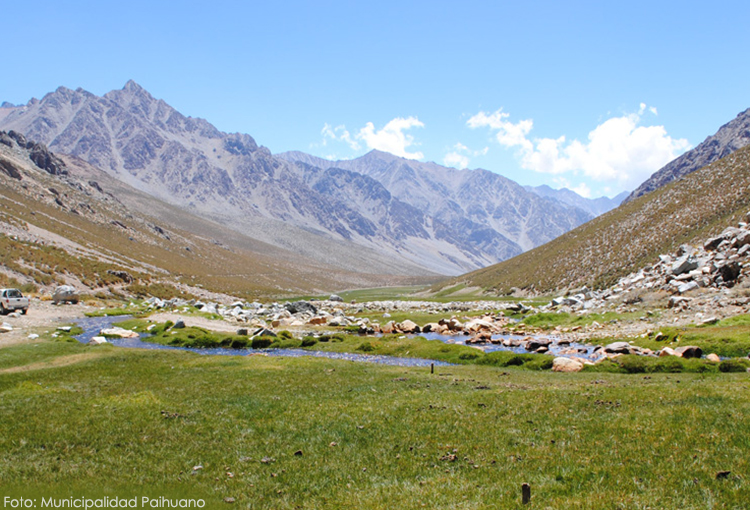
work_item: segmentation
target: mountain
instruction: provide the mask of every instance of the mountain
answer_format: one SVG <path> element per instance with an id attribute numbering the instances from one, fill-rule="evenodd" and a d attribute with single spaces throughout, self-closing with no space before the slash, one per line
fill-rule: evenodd
<path id="1" fill-rule="evenodd" d="M 594 217 L 580 209 L 560 203 L 550 203 L 511 180 L 493 172 L 481 169 L 461 170 L 402 158 L 376 149 L 361 157 L 350 160 L 331 161 L 295 151 L 277 154 L 279 158 L 300 164 L 325 169 L 342 169 L 368 176 L 380 183 L 396 198 L 414 207 L 431 219 L 438 237 L 448 239 L 460 246 L 476 246 L 483 252 L 493 253 L 501 260 L 544 243 Z"/>
<path id="2" fill-rule="evenodd" d="M 731 121 L 720 128 L 715 135 L 709 137 L 696 147 L 672 161 L 659 170 L 631 193 L 626 202 L 641 196 L 714 162 L 750 144 L 750 109 L 747 109 Z"/>
<path id="3" fill-rule="evenodd" d="M 0 274 L 0 286 L 31 283 L 48 287 L 60 283 L 74 284 L 79 290 L 93 293 L 127 285 L 151 289 L 178 288 L 195 294 L 210 291 L 250 297 L 318 293 L 344 288 L 401 284 L 426 283 L 430 279 L 349 272 L 330 266 L 313 263 L 301 256 L 257 240 L 173 206 L 135 189 L 76 157 L 55 154 L 42 144 L 30 141 L 18 133 L 0 131 L 0 260 L 4 270 Z M 117 275 L 129 274 L 129 282 Z"/>
<path id="4" fill-rule="evenodd" d="M 53 151 L 78 157 L 138 190 L 267 243 L 298 254 L 311 261 L 354 273 L 426 276 L 457 274 L 500 261 L 539 245 L 590 219 L 590 215 L 576 208 L 550 203 L 507 179 L 486 170 L 460 171 L 429 163 L 419 163 L 376 151 L 351 162 L 320 163 L 325 160 L 276 157 L 247 134 L 221 132 L 205 120 L 186 117 L 130 80 L 121 90 L 114 90 L 100 97 L 81 89 L 73 90 L 61 87 L 39 100 L 0 109 L 0 129 L 13 129 L 47 145 Z"/>
<path id="5" fill-rule="evenodd" d="M 570 206 L 579 208 L 595 217 L 618 207 L 629 194 L 628 192 L 623 192 L 612 198 L 604 196 L 593 199 L 586 198 L 573 191 L 566 188 L 554 189 L 545 184 L 540 186 L 524 186 L 527 190 L 535 193 L 545 198 L 549 198 Z"/>
<path id="6" fill-rule="evenodd" d="M 444 293 L 449 289 L 473 288 L 503 294 L 518 290 L 530 293 L 548 293 L 579 288 L 585 285 L 594 288 L 603 288 L 613 284 L 622 276 L 658 262 L 660 254 L 672 252 L 682 244 L 693 243 L 720 233 L 725 226 L 744 221 L 750 205 L 750 146 L 733 152 L 724 158 L 612 210 L 542 246 L 509 260 L 438 284 L 431 290 Z"/>

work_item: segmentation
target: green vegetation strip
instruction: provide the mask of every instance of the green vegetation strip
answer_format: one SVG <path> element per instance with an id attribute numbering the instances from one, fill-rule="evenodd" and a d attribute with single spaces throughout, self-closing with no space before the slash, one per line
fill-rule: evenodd
<path id="1" fill-rule="evenodd" d="M 750 383 L 747 374 L 658 374 L 643 376 L 612 374 L 561 374 L 476 366 L 440 367 L 435 371 L 308 358 L 208 357 L 189 353 L 129 350 L 95 347 L 64 343 L 43 343 L 1 349 L 4 364 L 26 365 L 50 356 L 79 360 L 75 363 L 15 373 L 0 372 L 0 485 L 9 497 L 35 490 L 35 497 L 72 494 L 125 496 L 147 490 L 153 496 L 179 494 L 205 498 L 207 508 L 226 508 L 225 497 L 243 508 L 520 508 L 520 484 L 531 484 L 533 508 L 599 509 L 620 508 L 743 508 L 749 499 Z"/>
<path id="2" fill-rule="evenodd" d="M 173 323 L 149 324 L 146 320 L 132 319 L 115 324 L 121 327 L 137 331 L 142 335 L 142 340 L 168 346 L 197 348 L 256 349 L 275 348 L 279 349 L 298 348 L 317 351 L 379 355 L 428 359 L 456 364 L 487 365 L 497 367 L 521 367 L 532 370 L 548 370 L 552 368 L 554 357 L 550 355 L 512 352 L 503 350 L 486 352 L 470 346 L 446 343 L 440 340 L 428 340 L 420 336 L 408 337 L 404 335 L 363 336 L 339 333 L 297 338 L 287 331 L 280 331 L 277 337 L 250 337 L 241 335 L 213 332 L 199 327 L 173 328 Z M 697 373 L 740 372 L 750 367 L 750 360 L 728 360 L 718 364 L 702 359 L 685 359 L 677 357 L 660 358 L 637 356 L 621 356 L 616 359 L 585 367 L 585 371 L 617 373 L 668 373 L 691 372 Z"/>

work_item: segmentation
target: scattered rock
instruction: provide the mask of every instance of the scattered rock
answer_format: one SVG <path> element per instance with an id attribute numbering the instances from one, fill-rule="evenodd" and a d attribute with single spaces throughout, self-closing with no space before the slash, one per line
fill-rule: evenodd
<path id="1" fill-rule="evenodd" d="M 721 360 L 720 357 L 716 354 L 715 353 L 711 353 L 706 356 L 706 360 L 714 363 L 718 363 L 722 361 Z"/>
<path id="2" fill-rule="evenodd" d="M 683 346 L 675 349 L 676 355 L 686 358 L 698 358 L 702 357 L 702 349 L 696 346 Z"/>
<path id="3" fill-rule="evenodd" d="M 584 365 L 578 361 L 569 358 L 563 357 L 558 357 L 553 360 L 553 364 L 552 369 L 555 372 L 578 372 L 582 370 Z"/>

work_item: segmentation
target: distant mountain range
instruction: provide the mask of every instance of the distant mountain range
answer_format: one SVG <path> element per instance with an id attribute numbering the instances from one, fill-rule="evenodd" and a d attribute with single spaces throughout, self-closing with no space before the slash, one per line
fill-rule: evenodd
<path id="1" fill-rule="evenodd" d="M 19 107 L 5 103 L 0 110 L 0 129 L 13 129 L 48 145 L 51 150 L 81 158 L 134 188 L 260 240 L 342 270 L 374 274 L 413 275 L 454 275 L 501 261 L 538 246 L 587 221 L 611 205 L 608 198 L 604 202 L 588 201 L 567 191 L 528 190 L 510 180 L 487 170 L 458 170 L 431 163 L 420 163 L 375 150 L 355 160 L 332 162 L 298 152 L 273 155 L 247 134 L 221 132 L 205 120 L 186 117 L 130 80 L 122 90 L 114 90 L 100 97 L 81 89 L 71 90 L 64 87 Z"/>
<path id="2" fill-rule="evenodd" d="M 625 191 L 612 198 L 606 197 L 601 197 L 593 199 L 585 198 L 573 191 L 566 188 L 554 189 L 546 185 L 536 186 L 525 186 L 526 189 L 546 198 L 549 198 L 580 209 L 585 211 L 595 217 L 605 213 L 617 207 L 629 196 L 629 192 Z"/>

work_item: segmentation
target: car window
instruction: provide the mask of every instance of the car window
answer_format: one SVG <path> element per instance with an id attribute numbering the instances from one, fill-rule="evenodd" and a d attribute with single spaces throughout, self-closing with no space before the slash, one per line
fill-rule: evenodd
<path id="1" fill-rule="evenodd" d="M 8 291 L 8 293 L 9 297 L 14 298 L 18 298 L 22 297 L 22 295 L 20 291 L 16 290 L 10 290 L 12 291 Z"/>

